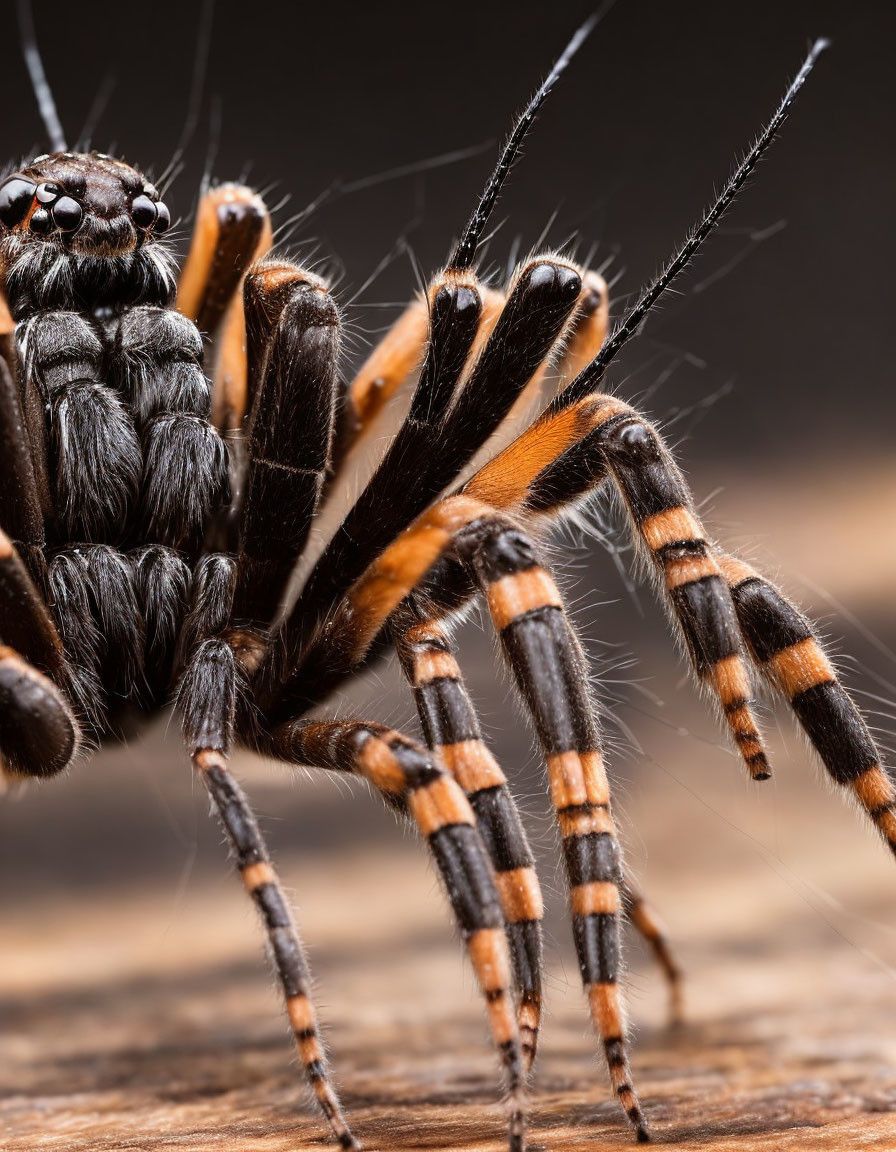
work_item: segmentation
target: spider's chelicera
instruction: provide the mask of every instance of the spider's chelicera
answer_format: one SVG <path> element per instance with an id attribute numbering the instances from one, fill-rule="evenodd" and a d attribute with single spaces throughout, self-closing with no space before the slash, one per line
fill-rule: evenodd
<path id="1" fill-rule="evenodd" d="M 608 336 L 608 292 L 600 277 L 550 252 L 526 259 L 503 291 L 484 286 L 474 270 L 478 245 L 503 181 L 540 105 L 588 28 L 581 30 L 519 120 L 450 261 L 400 317 L 348 387 L 339 380 L 340 310 L 325 281 L 269 253 L 273 237 L 263 201 L 243 186 L 223 185 L 204 195 L 189 256 L 180 275 L 161 239 L 171 219 L 155 187 L 132 168 L 105 155 L 56 150 L 7 177 L 0 187 L 0 276 L 10 319 L 0 340 L 0 745 L 7 774 L 50 778 L 90 747 L 177 699 L 187 745 L 230 840 L 245 886 L 261 913 L 306 1075 L 341 1146 L 357 1148 L 329 1077 L 298 932 L 248 802 L 227 766 L 234 744 L 295 764 L 361 775 L 415 822 L 433 855 L 480 984 L 508 1086 L 511 1150 L 524 1147 L 524 1090 L 539 1034 L 542 993 L 541 896 L 525 834 L 504 774 L 484 742 L 452 648 L 451 624 L 481 593 L 543 750 L 563 845 L 577 954 L 593 1021 L 605 1051 L 613 1089 L 640 1139 L 649 1131 L 633 1086 L 619 986 L 621 918 L 626 912 L 656 951 L 677 1004 L 678 971 L 661 931 L 622 863 L 585 659 L 539 542 L 568 510 L 606 484 L 614 488 L 685 641 L 696 675 L 713 696 L 754 780 L 770 774 L 751 699 L 754 673 L 786 698 L 835 781 L 854 793 L 890 844 L 896 844 L 895 794 L 867 729 L 801 613 L 764 578 L 706 538 L 686 484 L 656 429 L 623 401 L 598 389 L 607 367 L 725 210 L 773 138 L 822 45 L 816 45 L 764 132 L 681 250 Z M 407 418 L 293 602 L 283 602 L 322 498 L 383 405 L 409 377 L 415 380 Z M 304 719 L 331 691 L 390 646 L 396 648 L 420 712 L 423 743 L 372 722 Z M 541 417 L 457 488 L 460 474 L 526 391 L 538 387 L 549 365 L 561 384 Z M 213 384 L 204 374 L 202 332 L 214 338 Z"/>

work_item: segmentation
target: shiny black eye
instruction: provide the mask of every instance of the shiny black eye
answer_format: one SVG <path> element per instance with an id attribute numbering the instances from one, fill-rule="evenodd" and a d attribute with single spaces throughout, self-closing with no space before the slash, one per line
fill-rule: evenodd
<path id="1" fill-rule="evenodd" d="M 36 193 L 36 197 L 39 202 L 43 204 L 47 204 L 53 201 L 61 194 L 62 190 L 59 185 L 51 182 L 44 182 L 37 187 Z"/>
<path id="2" fill-rule="evenodd" d="M 45 209 L 41 208 L 36 210 L 31 216 L 29 220 L 29 229 L 34 233 L 41 235 L 48 233 L 52 227 L 52 221 L 49 212 Z"/>
<path id="3" fill-rule="evenodd" d="M 157 216 L 155 228 L 156 232 L 163 232 L 170 227 L 171 220 L 170 213 L 167 207 L 164 203 L 160 202 L 155 206 L 157 211 Z"/>
<path id="4" fill-rule="evenodd" d="M 140 195 L 135 198 L 132 203 L 131 214 L 134 222 L 139 228 L 148 229 L 156 222 L 157 212 L 156 205 L 145 195 Z"/>
<path id="5" fill-rule="evenodd" d="M 21 222 L 30 207 L 37 187 L 32 183 L 19 177 L 13 177 L 0 188 L 0 220 L 6 227 L 11 228 Z"/>
<path id="6" fill-rule="evenodd" d="M 72 198 L 63 195 L 53 206 L 51 210 L 54 223 L 62 231 L 67 232 L 76 230 L 81 222 L 83 215 L 82 207 Z"/>

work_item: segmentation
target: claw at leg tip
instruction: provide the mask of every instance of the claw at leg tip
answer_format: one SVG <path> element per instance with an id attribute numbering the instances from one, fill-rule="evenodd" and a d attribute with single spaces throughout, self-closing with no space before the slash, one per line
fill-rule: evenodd
<path id="1" fill-rule="evenodd" d="M 526 1140 L 525 1131 L 526 1125 L 525 1118 L 522 1112 L 515 1112 L 511 1113 L 508 1135 L 508 1146 L 509 1152 L 525 1152 L 526 1146 Z"/>

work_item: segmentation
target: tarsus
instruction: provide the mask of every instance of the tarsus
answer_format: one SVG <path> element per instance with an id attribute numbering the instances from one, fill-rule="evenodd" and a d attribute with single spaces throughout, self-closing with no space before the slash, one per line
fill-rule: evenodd
<path id="1" fill-rule="evenodd" d="M 615 0 L 606 0 L 599 9 L 578 28 L 545 80 L 535 93 L 518 119 L 502 151 L 497 164 L 472 215 L 449 263 L 449 268 L 460 270 L 469 268 L 473 263 L 479 242 L 508 175 L 518 157 L 524 140 L 545 100 L 574 55 L 597 24 L 614 4 Z"/>
<path id="2" fill-rule="evenodd" d="M 645 317 L 658 299 L 690 261 L 700 246 L 711 233 L 731 204 L 760 159 L 774 139 L 794 100 L 821 53 L 829 44 L 828 39 L 818 39 L 814 43 L 803 64 L 768 123 L 746 156 L 733 173 L 721 193 L 675 255 L 618 324 L 599 353 L 552 403 L 551 410 L 556 412 L 576 402 L 594 391 L 609 365 L 638 330 Z"/>

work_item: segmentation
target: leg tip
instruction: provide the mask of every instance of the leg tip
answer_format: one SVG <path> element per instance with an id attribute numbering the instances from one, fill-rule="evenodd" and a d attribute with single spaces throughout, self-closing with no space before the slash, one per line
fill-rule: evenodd
<path id="1" fill-rule="evenodd" d="M 746 763 L 752 780 L 757 781 L 764 781 L 770 779 L 772 775 L 771 768 L 765 751 L 759 751 L 747 758 Z"/>
<path id="2" fill-rule="evenodd" d="M 642 1123 L 638 1127 L 636 1131 L 637 1135 L 637 1143 L 644 1144 L 651 1142 L 651 1135 L 646 1125 Z"/>
<path id="3" fill-rule="evenodd" d="M 526 1147 L 525 1126 L 525 1117 L 521 1111 L 516 1111 L 511 1114 L 508 1131 L 508 1148 L 509 1152 L 525 1152 Z"/>
<path id="4" fill-rule="evenodd" d="M 362 1152 L 363 1146 L 359 1140 L 351 1133 L 347 1131 L 339 1135 L 338 1141 L 340 1148 L 345 1150 L 345 1152 Z"/>

